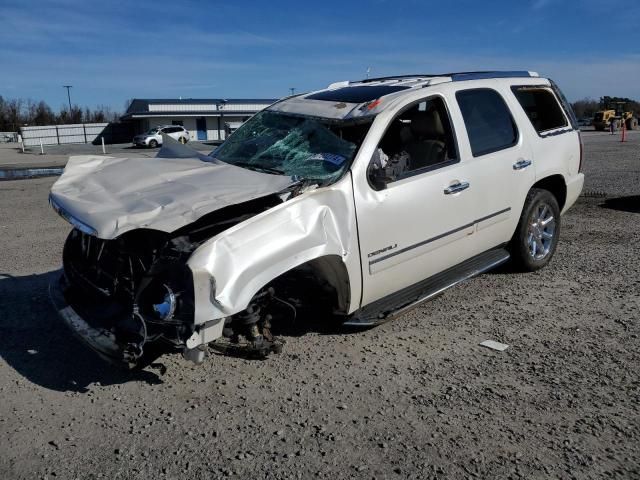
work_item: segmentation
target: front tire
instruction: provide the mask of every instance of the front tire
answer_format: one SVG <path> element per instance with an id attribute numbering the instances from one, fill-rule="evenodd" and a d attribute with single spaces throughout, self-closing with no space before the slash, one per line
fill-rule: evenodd
<path id="1" fill-rule="evenodd" d="M 546 190 L 534 188 L 530 190 L 527 196 L 516 231 L 510 243 L 510 247 L 512 262 L 519 270 L 531 272 L 540 269 L 547 265 L 555 253 L 560 232 L 560 210 L 557 200 L 553 194 Z"/>
<path id="2" fill-rule="evenodd" d="M 156 148 L 158 146 L 158 142 L 155 140 L 151 140 L 149 143 L 149 147 L 152 148 Z"/>

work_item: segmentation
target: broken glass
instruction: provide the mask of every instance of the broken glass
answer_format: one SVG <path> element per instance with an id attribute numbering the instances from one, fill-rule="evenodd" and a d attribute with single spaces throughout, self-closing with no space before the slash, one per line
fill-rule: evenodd
<path id="1" fill-rule="evenodd" d="M 346 122 L 264 111 L 251 118 L 217 149 L 212 152 L 210 156 L 229 164 L 260 171 L 318 181 L 324 184 L 330 183 L 338 179 L 349 166 L 371 125 L 372 119 L 357 123 L 353 121 Z"/>

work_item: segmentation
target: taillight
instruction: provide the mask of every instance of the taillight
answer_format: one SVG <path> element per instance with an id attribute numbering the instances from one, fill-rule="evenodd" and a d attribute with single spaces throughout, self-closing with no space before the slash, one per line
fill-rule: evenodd
<path id="1" fill-rule="evenodd" d="M 580 152 L 579 157 L 579 164 L 578 173 L 581 173 L 583 170 L 583 163 L 584 153 L 583 142 L 582 140 L 580 131 L 578 131 L 579 145 L 580 146 L 579 151 Z"/>

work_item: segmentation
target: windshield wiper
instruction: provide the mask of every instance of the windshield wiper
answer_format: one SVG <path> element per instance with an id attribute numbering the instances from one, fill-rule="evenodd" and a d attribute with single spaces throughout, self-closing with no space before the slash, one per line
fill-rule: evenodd
<path id="1" fill-rule="evenodd" d="M 265 173 L 275 174 L 280 175 L 285 175 L 284 171 L 274 168 L 261 165 L 258 165 L 247 162 L 234 162 L 229 164 L 245 168 L 252 170 L 261 171 Z"/>

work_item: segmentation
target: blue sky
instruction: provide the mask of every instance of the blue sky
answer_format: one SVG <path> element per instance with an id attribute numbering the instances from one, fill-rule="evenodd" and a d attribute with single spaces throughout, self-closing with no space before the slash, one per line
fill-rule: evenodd
<path id="1" fill-rule="evenodd" d="M 0 96 L 44 99 L 56 110 L 67 101 L 63 84 L 72 84 L 72 101 L 81 105 L 107 104 L 120 111 L 128 98 L 209 98 L 277 98 L 288 94 L 291 86 L 299 92 L 321 88 L 334 81 L 363 78 L 369 66 L 372 76 L 484 69 L 532 69 L 555 79 L 571 100 L 608 95 L 640 98 L 640 0 L 517 0 L 488 2 L 468 0 L 417 1 L 352 0 L 312 2 L 279 0 L 261 1 L 155 1 L 27 0 L 0 0 Z"/>

